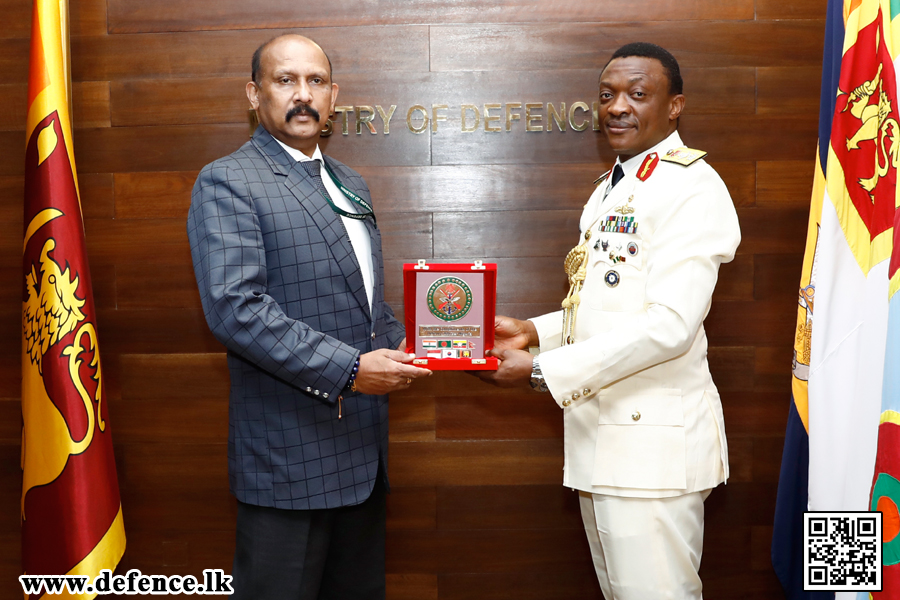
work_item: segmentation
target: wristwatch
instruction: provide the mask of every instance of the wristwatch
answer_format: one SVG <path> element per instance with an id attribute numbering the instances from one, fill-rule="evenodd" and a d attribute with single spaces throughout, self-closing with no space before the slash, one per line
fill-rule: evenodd
<path id="1" fill-rule="evenodd" d="M 535 391 L 542 392 L 548 392 L 549 390 L 540 368 L 539 361 L 539 356 L 534 356 L 532 364 L 532 371 L 530 381 L 530 385 Z"/>

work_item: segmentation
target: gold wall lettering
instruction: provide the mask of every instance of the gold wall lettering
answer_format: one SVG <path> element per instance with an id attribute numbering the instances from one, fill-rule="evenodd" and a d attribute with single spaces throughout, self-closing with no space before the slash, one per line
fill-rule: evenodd
<path id="1" fill-rule="evenodd" d="M 580 133 L 590 128 L 594 131 L 600 131 L 599 104 L 596 100 L 590 105 L 583 101 L 567 102 L 527 102 L 511 101 L 502 103 L 485 103 L 480 106 L 469 102 L 459 105 L 459 120 L 453 116 L 457 107 L 443 103 L 432 103 L 430 109 L 424 104 L 414 104 L 408 108 L 406 116 L 407 129 L 414 134 L 422 134 L 429 130 L 434 134 L 447 127 L 453 127 L 464 133 L 473 133 L 481 129 L 488 133 L 510 132 L 522 127 L 527 132 L 565 132 L 569 129 Z M 353 119 L 356 135 L 362 135 L 364 129 L 373 135 L 382 134 L 389 136 L 391 121 L 398 107 L 395 103 L 386 108 L 378 104 L 372 105 L 361 104 L 336 106 L 322 137 L 337 133 L 338 125 L 342 136 L 350 135 L 350 120 Z"/>
<path id="2" fill-rule="evenodd" d="M 410 131 L 416 134 L 421 134 L 428 128 L 429 122 L 429 117 L 427 111 L 423 105 L 414 105 L 408 110 L 406 119 L 408 128 Z M 413 126 L 413 112 L 422 112 L 422 122 L 421 126 Z"/>
<path id="3" fill-rule="evenodd" d="M 485 103 L 483 116 L 484 124 L 484 130 L 487 132 L 498 132 L 502 131 L 500 125 L 494 126 L 488 124 L 500 120 L 500 115 L 491 115 L 489 111 L 492 110 L 498 110 L 502 107 L 502 103 Z"/>
<path id="4" fill-rule="evenodd" d="M 372 134 L 377 134 L 375 127 L 372 123 L 375 117 L 375 110 L 373 107 L 365 105 L 355 106 L 356 126 L 356 133 L 361 135 L 361 129 L 364 124 Z M 366 114 L 362 114 L 364 111 Z"/>

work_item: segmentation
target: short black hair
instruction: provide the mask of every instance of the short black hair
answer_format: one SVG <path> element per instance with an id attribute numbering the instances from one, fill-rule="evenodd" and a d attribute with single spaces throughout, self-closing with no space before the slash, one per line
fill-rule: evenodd
<path id="1" fill-rule="evenodd" d="M 678 63 L 674 56 L 667 50 L 655 44 L 644 42 L 634 42 L 625 45 L 616 50 L 601 72 L 601 74 L 614 59 L 634 56 L 655 59 L 661 63 L 669 81 L 669 95 L 683 94 L 683 81 Z"/>
<path id="2" fill-rule="evenodd" d="M 251 80 L 258 86 L 260 85 L 259 76 L 261 68 L 261 58 L 262 54 L 269 45 L 278 39 L 287 35 L 294 35 L 292 34 L 283 34 L 269 39 L 258 47 L 253 54 L 251 62 Z M 332 65 L 330 58 L 324 50 L 319 46 L 325 56 L 329 66 L 329 76 L 333 77 Z"/>

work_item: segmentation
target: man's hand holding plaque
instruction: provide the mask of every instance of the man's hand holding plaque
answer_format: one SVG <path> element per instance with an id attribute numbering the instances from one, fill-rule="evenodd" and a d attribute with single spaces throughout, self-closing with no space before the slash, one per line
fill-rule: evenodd
<path id="1" fill-rule="evenodd" d="M 500 387 L 515 387 L 529 384 L 532 372 L 533 355 L 526 349 L 532 346 L 538 346 L 539 342 L 536 329 L 531 321 L 525 321 L 498 315 L 494 322 L 494 346 L 489 355 L 499 358 L 500 362 L 497 371 L 485 371 L 473 373 L 484 381 Z"/>
<path id="2" fill-rule="evenodd" d="M 410 364 L 416 356 L 398 350 L 380 349 L 360 355 L 359 360 L 359 371 L 355 380 L 356 391 L 366 394 L 381 395 L 407 388 L 412 384 L 413 380 L 431 375 L 433 371 Z"/>

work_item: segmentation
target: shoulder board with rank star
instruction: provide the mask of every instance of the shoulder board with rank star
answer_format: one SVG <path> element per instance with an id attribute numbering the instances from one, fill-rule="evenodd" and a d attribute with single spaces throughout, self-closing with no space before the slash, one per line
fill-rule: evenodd
<path id="1" fill-rule="evenodd" d="M 593 185 L 597 186 L 598 185 L 604 182 L 609 176 L 611 172 L 612 171 L 608 170 L 593 181 Z"/>
<path id="2" fill-rule="evenodd" d="M 676 163 L 684 166 L 688 166 L 707 155 L 707 152 L 700 150 L 693 149 L 685 147 L 670 149 L 665 155 L 661 157 L 661 160 Z"/>
<path id="3" fill-rule="evenodd" d="M 656 152 L 647 155 L 637 171 L 637 178 L 641 181 L 646 181 L 650 176 L 660 161 L 658 155 Z"/>

